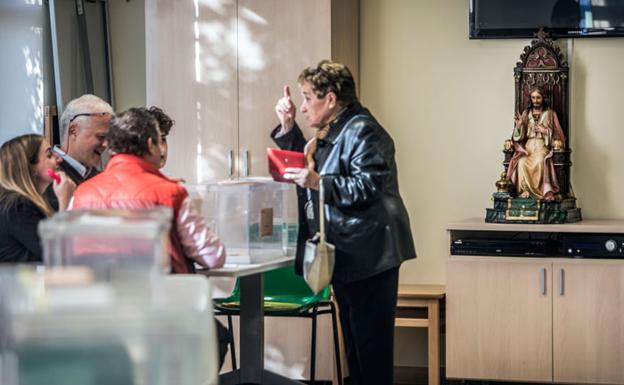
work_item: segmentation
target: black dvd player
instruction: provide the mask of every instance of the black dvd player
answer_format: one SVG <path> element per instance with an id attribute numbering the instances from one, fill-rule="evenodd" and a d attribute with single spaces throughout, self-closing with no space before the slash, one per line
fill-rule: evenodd
<path id="1" fill-rule="evenodd" d="M 561 253 L 563 256 L 588 258 L 624 258 L 624 235 L 618 234 L 580 234 L 562 234 L 561 239 Z"/>
<path id="2" fill-rule="evenodd" d="M 451 243 L 451 255 L 466 255 L 499 256 L 527 256 L 546 257 L 558 255 L 558 242 L 544 239 L 540 240 L 533 240 L 523 239 L 519 240 L 507 239 L 457 239 Z"/>

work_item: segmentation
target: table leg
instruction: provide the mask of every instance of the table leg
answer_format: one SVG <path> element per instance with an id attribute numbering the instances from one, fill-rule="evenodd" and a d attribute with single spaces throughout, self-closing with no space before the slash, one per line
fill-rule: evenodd
<path id="1" fill-rule="evenodd" d="M 262 373 L 264 369 L 264 356 L 263 352 L 264 342 L 263 285 L 263 274 L 255 274 L 246 276 L 240 278 L 240 381 L 243 383 L 253 383 L 258 384 L 262 383 Z"/>
<path id="2" fill-rule="evenodd" d="M 439 385 L 440 381 L 439 375 L 440 373 L 439 354 L 439 332 L 440 328 L 439 321 L 439 301 L 437 299 L 428 301 L 428 375 L 429 379 L 428 380 L 429 385 Z"/>
<path id="3" fill-rule="evenodd" d="M 220 383 L 225 385 L 236 384 L 292 385 L 301 385 L 303 384 L 264 369 L 264 320 L 263 297 L 263 274 L 254 274 L 240 278 L 240 366 L 238 370 L 220 375 Z"/>

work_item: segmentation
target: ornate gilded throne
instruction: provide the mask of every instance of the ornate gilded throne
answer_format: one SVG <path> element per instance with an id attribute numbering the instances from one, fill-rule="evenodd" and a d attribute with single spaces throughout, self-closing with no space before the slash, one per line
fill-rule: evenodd
<path id="1" fill-rule="evenodd" d="M 504 156 L 502 177 L 496 182 L 497 191 L 493 195 L 494 207 L 486 210 L 486 222 L 505 223 L 560 223 L 581 221 L 580 209 L 576 207 L 576 201 L 570 183 L 571 151 L 569 145 L 569 102 L 568 81 L 569 69 L 564 56 L 544 31 L 540 30 L 531 44 L 525 47 L 514 69 L 515 93 L 515 111 L 519 114 L 529 106 L 531 88 L 538 86 L 542 88 L 550 108 L 556 112 L 565 138 L 563 141 L 555 140 L 551 145 L 554 172 L 559 190 L 553 199 L 544 199 L 537 197 L 522 198 L 518 196 L 517 188 L 511 181 L 508 174 L 509 165 L 514 155 L 515 150 L 511 138 L 505 141 L 503 150 Z"/>

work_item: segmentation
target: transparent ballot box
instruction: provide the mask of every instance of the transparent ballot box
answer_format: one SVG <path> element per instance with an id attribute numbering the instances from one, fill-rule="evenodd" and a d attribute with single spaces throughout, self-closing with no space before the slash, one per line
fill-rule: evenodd
<path id="1" fill-rule="evenodd" d="M 112 284 L 91 280 L 84 267 L 58 268 L 36 271 L 22 267 L 8 272 L 0 267 L 0 384 L 5 385 L 108 385 L 112 384 L 135 385 L 193 385 L 218 383 L 218 350 L 209 281 L 203 276 L 185 276 L 165 277 L 151 281 L 146 290 L 135 291 Z"/>
<path id="2" fill-rule="evenodd" d="M 168 254 L 169 234 L 172 217 L 172 209 L 164 207 L 136 210 L 79 210 L 57 213 L 49 219 L 40 222 L 39 231 L 42 243 L 45 266 L 60 266 L 79 265 L 90 266 L 98 273 L 110 273 L 115 271 L 137 269 L 158 272 L 169 271 L 170 258 Z"/>
<path id="3" fill-rule="evenodd" d="M 212 182 L 194 185 L 186 185 L 194 204 L 204 217 L 207 224 L 212 227 L 223 242 L 227 252 L 226 263 L 256 263 L 285 256 L 295 249 L 297 215 L 294 185 L 286 183 L 279 183 L 267 178 L 254 178 L 235 181 Z M 288 233 L 295 233 L 294 237 Z"/>

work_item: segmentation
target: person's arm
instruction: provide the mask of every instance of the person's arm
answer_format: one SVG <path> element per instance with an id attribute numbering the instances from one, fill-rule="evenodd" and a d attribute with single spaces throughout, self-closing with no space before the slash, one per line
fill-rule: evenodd
<path id="1" fill-rule="evenodd" d="M 23 198 L 17 204 L 12 221 L 12 225 L 10 229 L 10 235 L 20 243 L 33 256 L 32 260 L 18 262 L 38 262 L 42 261 L 43 256 L 41 243 L 38 234 L 38 225 L 41 220 L 46 218 L 45 214 L 33 203 Z"/>
<path id="2" fill-rule="evenodd" d="M 277 127 L 273 129 L 270 135 L 273 140 L 281 149 L 285 150 L 302 152 L 306 143 L 306 141 L 300 129 L 295 121 L 296 107 L 292 101 L 289 87 L 285 84 L 282 97 L 277 102 L 275 108 L 276 115 L 280 123 Z"/>
<path id="3" fill-rule="evenodd" d="M 51 183 L 46 189 L 44 193 L 43 194 L 44 198 L 47 200 L 54 212 L 58 212 L 59 210 L 59 202 L 53 187 L 53 183 Z"/>
<path id="4" fill-rule="evenodd" d="M 354 145 L 349 164 L 349 175 L 322 175 L 321 180 L 325 193 L 325 203 L 344 208 L 355 208 L 369 205 L 380 198 L 385 182 L 392 176 L 394 157 L 394 145 L 390 137 L 384 134 L 381 128 L 375 124 L 365 123 L 354 133 L 355 137 L 348 140 Z"/>
<path id="5" fill-rule="evenodd" d="M 58 174 L 62 180 L 59 184 L 55 181 L 52 182 L 54 192 L 57 198 L 58 204 L 58 210 L 62 212 L 66 210 L 70 204 L 71 199 L 75 190 L 77 186 L 75 182 L 68 176 L 63 171 L 59 171 Z"/>
<path id="6" fill-rule="evenodd" d="M 303 152 L 305 146 L 307 142 L 305 139 L 301 130 L 295 122 L 292 128 L 286 133 L 280 136 L 278 135 L 281 129 L 281 125 L 278 125 L 271 133 L 271 137 L 276 145 L 281 149 L 284 150 Z"/>
<path id="7" fill-rule="evenodd" d="M 222 267 L 225 262 L 226 252 L 224 246 L 215 233 L 207 226 L 203 217 L 192 204 L 190 197 L 187 196 L 183 201 L 176 220 L 177 230 L 185 252 L 186 256 L 204 267 L 211 268 L 215 268 Z"/>
<path id="8" fill-rule="evenodd" d="M 519 142 L 523 141 L 526 134 L 526 128 L 528 124 L 528 112 L 526 110 L 519 116 L 517 112 L 514 119 L 515 123 L 514 128 L 512 135 L 512 142 Z"/>

